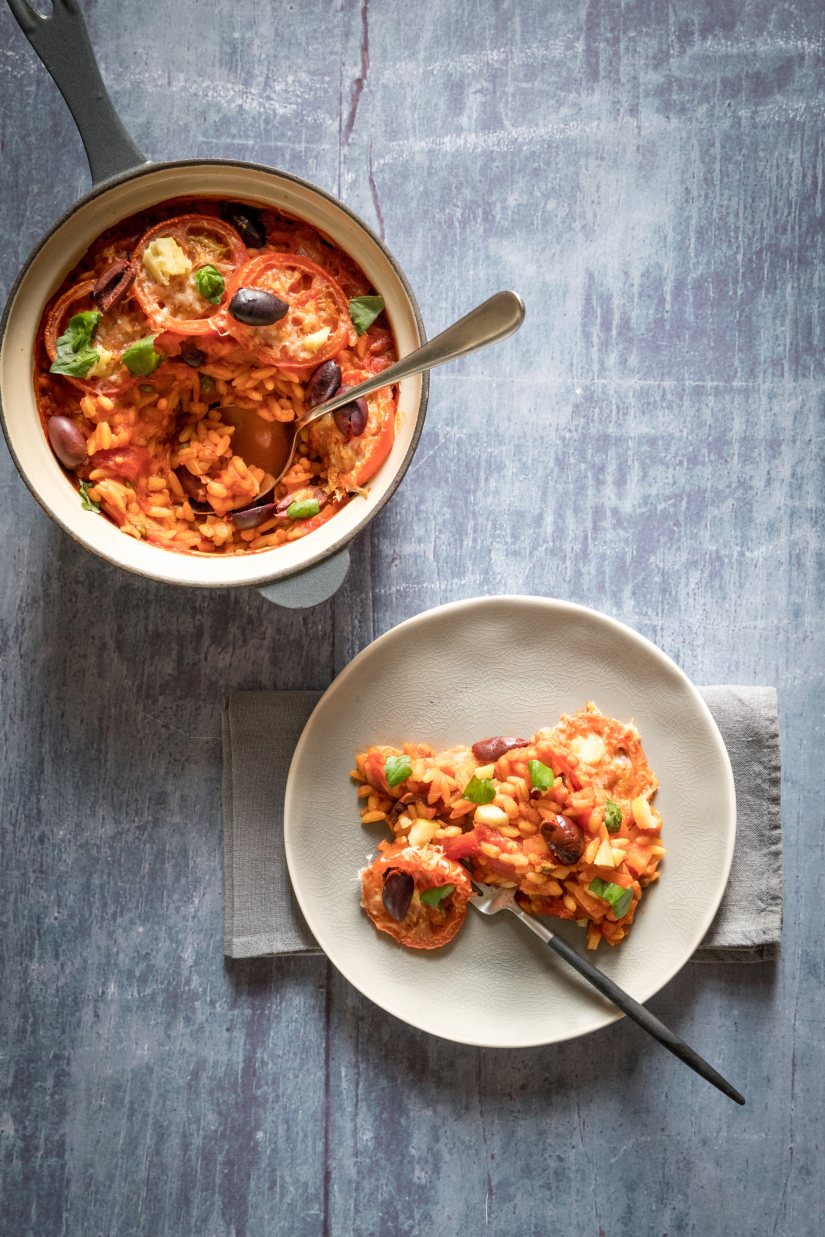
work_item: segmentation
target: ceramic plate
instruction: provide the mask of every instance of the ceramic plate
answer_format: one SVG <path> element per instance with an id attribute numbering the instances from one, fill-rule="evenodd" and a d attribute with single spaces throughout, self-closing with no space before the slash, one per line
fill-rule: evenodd
<path id="1" fill-rule="evenodd" d="M 647 891 L 628 938 L 614 949 L 603 944 L 592 958 L 640 1002 L 654 994 L 687 962 L 707 931 L 726 886 L 734 846 L 735 802 L 732 772 L 722 739 L 705 703 L 680 669 L 657 647 L 616 620 L 574 604 L 530 597 L 472 599 L 431 610 L 392 629 L 361 652 L 330 686 L 308 721 L 293 757 L 286 790 L 285 835 L 287 861 L 298 901 L 317 940 L 336 967 L 361 992 L 391 1014 L 434 1035 L 473 1045 L 511 1048 L 556 1042 L 596 1030 L 621 1015 L 509 915 L 488 919 L 472 911 L 452 944 L 430 953 L 407 950 L 373 929 L 361 907 L 358 873 L 385 832 L 381 825 L 361 826 L 355 785 L 349 778 L 355 751 L 372 743 L 400 745 L 404 740 L 424 741 L 439 749 L 494 734 L 530 734 L 593 699 L 604 713 L 637 723 L 649 760 L 661 783 L 656 802 L 664 818 L 663 840 L 667 849 L 659 881 Z M 585 933 L 574 925 L 560 924 L 559 933 L 584 951 Z"/>

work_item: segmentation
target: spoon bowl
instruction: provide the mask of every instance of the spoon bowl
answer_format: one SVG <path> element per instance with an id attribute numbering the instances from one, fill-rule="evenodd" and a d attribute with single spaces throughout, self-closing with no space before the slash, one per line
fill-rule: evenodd
<path id="1" fill-rule="evenodd" d="M 253 505 L 258 506 L 273 490 L 292 464 L 300 435 L 312 423 L 380 389 L 506 338 L 519 328 L 525 316 L 525 307 L 519 295 L 512 291 L 502 291 L 494 295 L 432 339 L 385 370 L 354 387 L 339 390 L 333 397 L 311 409 L 300 420 L 288 423 L 264 422 L 255 412 L 235 408 L 224 410 L 225 419 L 236 427 L 232 447 L 247 463 L 262 468 L 268 476 Z"/>

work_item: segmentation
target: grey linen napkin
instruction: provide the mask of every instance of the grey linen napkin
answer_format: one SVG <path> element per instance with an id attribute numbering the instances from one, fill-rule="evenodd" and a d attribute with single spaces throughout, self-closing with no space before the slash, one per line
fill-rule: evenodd
<path id="1" fill-rule="evenodd" d="M 291 889 L 282 843 L 284 789 L 291 757 L 305 723 L 322 692 L 242 692 L 231 695 L 223 714 L 224 952 L 231 959 L 266 955 L 321 952 L 300 912 Z M 693 960 L 715 962 L 772 960 L 779 957 L 782 914 L 782 865 L 780 795 L 780 756 L 775 689 L 764 687 L 713 686 L 699 689 L 718 725 L 732 762 L 737 798 L 737 837 L 732 873 L 718 913 Z"/>

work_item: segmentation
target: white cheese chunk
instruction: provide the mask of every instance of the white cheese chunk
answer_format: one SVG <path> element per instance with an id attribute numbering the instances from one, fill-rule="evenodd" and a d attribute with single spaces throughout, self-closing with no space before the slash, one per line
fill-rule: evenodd
<path id="1" fill-rule="evenodd" d="M 593 733 L 580 736 L 576 736 L 571 740 L 570 745 L 577 757 L 585 764 L 593 765 L 601 761 L 605 754 L 605 745 L 600 735 Z"/>
<path id="2" fill-rule="evenodd" d="M 192 270 L 192 263 L 174 237 L 158 237 L 147 246 L 143 253 L 142 264 L 153 280 L 163 286 L 168 286 L 170 278 L 186 275 Z"/>
<path id="3" fill-rule="evenodd" d="M 312 353 L 317 353 L 326 342 L 330 334 L 330 327 L 324 327 L 317 331 L 304 337 L 302 343 L 307 350 Z"/>

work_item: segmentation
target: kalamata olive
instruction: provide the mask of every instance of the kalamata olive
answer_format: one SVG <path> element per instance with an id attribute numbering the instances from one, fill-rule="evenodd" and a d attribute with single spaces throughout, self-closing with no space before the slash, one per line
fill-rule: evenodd
<path id="1" fill-rule="evenodd" d="M 338 428 L 347 441 L 360 436 L 366 428 L 368 417 L 368 406 L 365 398 L 361 397 L 334 411 L 332 415 Z M 344 394 L 349 388 L 341 387 L 336 394 Z"/>
<path id="2" fill-rule="evenodd" d="M 557 815 L 554 822 L 547 822 L 541 826 L 541 833 L 551 852 L 561 865 L 570 865 L 576 863 L 583 853 L 585 842 L 583 831 L 576 823 L 565 817 Z"/>
<path id="3" fill-rule="evenodd" d="M 230 202 L 225 204 L 221 211 L 222 217 L 232 224 L 248 248 L 262 248 L 266 242 L 266 230 L 260 212 L 254 207 L 244 204 Z"/>
<path id="4" fill-rule="evenodd" d="M 411 875 L 398 869 L 389 869 L 385 874 L 382 895 L 383 904 L 389 915 L 397 922 L 402 921 L 408 912 L 414 890 L 414 881 Z"/>
<path id="5" fill-rule="evenodd" d="M 512 749 L 527 746 L 527 740 L 514 737 L 493 736 L 473 744 L 472 750 L 477 759 L 485 764 L 497 761 L 503 754 Z"/>
<path id="6" fill-rule="evenodd" d="M 273 516 L 280 514 L 275 503 L 267 503 L 256 507 L 252 507 L 241 510 L 230 512 L 228 518 L 235 528 L 240 531 L 252 529 L 260 525 Z"/>
<path id="7" fill-rule="evenodd" d="M 47 423 L 47 434 L 54 453 L 66 468 L 74 469 L 87 460 L 86 442 L 83 434 L 69 417 L 61 415 L 50 417 Z"/>
<path id="8" fill-rule="evenodd" d="M 332 359 L 322 364 L 312 375 L 306 388 L 305 399 L 307 408 L 313 408 L 331 398 L 338 391 L 341 381 L 342 372 L 340 366 Z"/>
<path id="9" fill-rule="evenodd" d="M 207 360 L 207 354 L 202 350 L 196 347 L 192 343 L 188 342 L 182 345 L 180 351 L 180 359 L 192 368 L 198 368 L 205 364 Z"/>
<path id="10" fill-rule="evenodd" d="M 241 287 L 234 295 L 229 304 L 229 312 L 238 321 L 245 325 L 256 327 L 271 325 L 283 318 L 290 308 L 287 303 L 275 295 L 263 289 Z"/>
<path id="11" fill-rule="evenodd" d="M 394 802 L 387 814 L 387 822 L 392 826 L 404 812 L 406 807 L 414 800 L 415 796 L 412 792 L 408 792 L 399 799 Z"/>
<path id="12" fill-rule="evenodd" d="M 93 291 L 93 298 L 97 308 L 101 313 L 106 312 L 125 297 L 135 280 L 136 276 L 136 268 L 132 262 L 126 259 L 121 259 L 113 262 L 103 271 L 96 281 Z"/>

